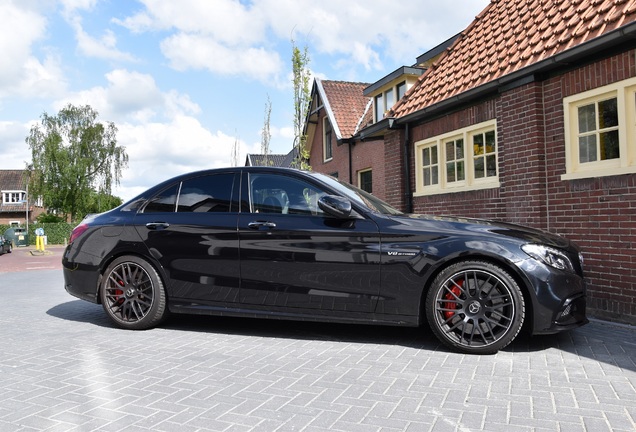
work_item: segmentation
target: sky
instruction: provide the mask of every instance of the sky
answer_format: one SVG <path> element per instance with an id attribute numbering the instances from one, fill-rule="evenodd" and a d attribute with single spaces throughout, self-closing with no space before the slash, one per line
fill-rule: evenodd
<path id="1" fill-rule="evenodd" d="M 113 194 L 127 200 L 159 182 L 185 172 L 232 165 L 232 147 L 238 142 L 240 166 L 244 164 L 246 153 L 260 153 L 267 103 L 271 102 L 270 133 L 270 152 L 286 155 L 293 146 L 292 40 L 299 49 L 307 48 L 310 74 L 321 79 L 373 83 L 400 67 L 413 65 L 418 56 L 465 29 L 490 0 L 404 0 L 398 3 L 387 0 L 61 0 L 0 0 L 0 169 L 23 169 L 31 160 L 31 152 L 25 141 L 30 129 L 40 121 L 42 114 L 55 115 L 66 105 L 89 105 L 99 113 L 99 122 L 113 122 L 118 129 L 117 142 L 126 149 L 130 162 Z"/>

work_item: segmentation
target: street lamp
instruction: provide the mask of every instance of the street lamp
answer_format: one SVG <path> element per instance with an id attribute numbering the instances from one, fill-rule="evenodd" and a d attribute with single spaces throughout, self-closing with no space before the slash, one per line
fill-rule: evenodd
<path id="1" fill-rule="evenodd" d="M 24 203 L 25 205 L 25 216 L 26 230 L 27 235 L 29 231 L 28 230 L 29 226 L 28 213 L 29 209 L 28 208 L 28 185 L 27 183 L 26 190 L 25 199 L 23 200 L 18 201 L 18 203 Z"/>

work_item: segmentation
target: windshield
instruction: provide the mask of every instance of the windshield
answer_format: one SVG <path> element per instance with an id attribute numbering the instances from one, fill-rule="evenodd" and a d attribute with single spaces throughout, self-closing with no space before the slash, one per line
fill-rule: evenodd
<path id="1" fill-rule="evenodd" d="M 403 213 L 369 193 L 347 183 L 338 180 L 330 176 L 318 173 L 310 173 L 348 198 L 354 202 L 361 204 L 367 207 L 371 210 L 379 213 L 391 215 L 399 215 Z"/>

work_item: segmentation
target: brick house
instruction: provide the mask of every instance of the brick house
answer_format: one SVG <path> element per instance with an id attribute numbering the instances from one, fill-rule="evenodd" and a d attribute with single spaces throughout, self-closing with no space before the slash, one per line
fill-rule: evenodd
<path id="1" fill-rule="evenodd" d="M 307 136 L 307 149 L 309 153 L 309 163 L 314 171 L 331 175 L 370 192 L 379 197 L 384 198 L 384 166 L 380 162 L 384 157 L 383 141 L 379 136 L 365 141 L 355 136 L 363 126 L 372 123 L 371 98 L 364 95 L 364 90 L 370 84 L 323 80 L 315 78 L 312 88 L 310 107 L 305 125 L 305 132 Z"/>
<path id="2" fill-rule="evenodd" d="M 307 135 L 307 146 L 310 155 L 309 163 L 313 171 L 332 175 L 368 191 L 381 198 L 385 198 L 384 157 L 384 136 L 392 119 L 386 117 L 386 113 L 394 106 L 417 81 L 427 68 L 457 39 L 456 35 L 418 57 L 414 66 L 403 66 L 372 84 L 315 79 L 310 93 L 310 107 L 303 130 Z"/>
<path id="3" fill-rule="evenodd" d="M 581 245 L 585 260 L 590 315 L 636 325 L 636 3 L 626 0 L 492 0 L 479 16 L 461 33 L 384 117 L 355 132 L 358 138 L 373 134 L 383 137 L 384 199 L 407 212 L 459 215 L 500 220 L 536 227 L 564 235 Z"/>
<path id="4" fill-rule="evenodd" d="M 30 224 L 37 216 L 43 212 L 43 207 L 37 202 L 34 203 L 29 196 L 29 205 L 27 210 L 27 188 L 23 170 L 0 170 L 0 224 L 4 225 L 8 225 L 12 222 L 18 222 L 21 226 L 26 226 L 27 213 Z"/>

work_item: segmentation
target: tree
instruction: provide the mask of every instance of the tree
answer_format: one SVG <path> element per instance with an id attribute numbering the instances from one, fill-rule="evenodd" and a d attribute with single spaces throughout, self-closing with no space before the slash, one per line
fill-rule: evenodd
<path id="1" fill-rule="evenodd" d="M 307 46 L 301 51 L 295 44 L 292 38 L 292 62 L 293 76 L 294 98 L 294 148 L 297 152 L 297 159 L 293 162 L 297 168 L 304 169 L 312 169 L 308 163 L 309 157 L 309 153 L 306 147 L 306 143 L 307 137 L 304 133 L 304 125 L 309 107 L 311 95 L 309 86 L 310 78 L 310 72 L 307 67 L 310 61 Z"/>
<path id="2" fill-rule="evenodd" d="M 239 138 L 240 137 L 236 136 L 232 147 L 231 158 L 231 167 L 235 167 L 239 165 L 239 159 L 240 145 Z"/>
<path id="3" fill-rule="evenodd" d="M 270 151 L 269 147 L 271 138 L 270 121 L 271 116 L 272 104 L 268 94 L 267 101 L 265 105 L 265 111 L 264 124 L 263 128 L 261 132 L 261 154 L 264 156 L 263 161 L 264 165 L 268 166 L 270 165 L 270 161 L 269 157 Z"/>
<path id="4" fill-rule="evenodd" d="M 55 116 L 50 116 L 46 112 L 42 114 L 40 123 L 33 126 L 26 140 L 32 152 L 32 164 L 28 165 L 30 193 L 34 196 L 41 196 L 48 208 L 59 212 L 73 220 L 94 210 L 96 197 L 109 197 L 113 186 L 119 184 L 123 169 L 127 167 L 128 157 L 124 147 L 117 145 L 116 135 L 117 129 L 113 122 L 103 123 L 97 122 L 98 113 L 89 106 L 75 106 L 68 104 Z"/>

